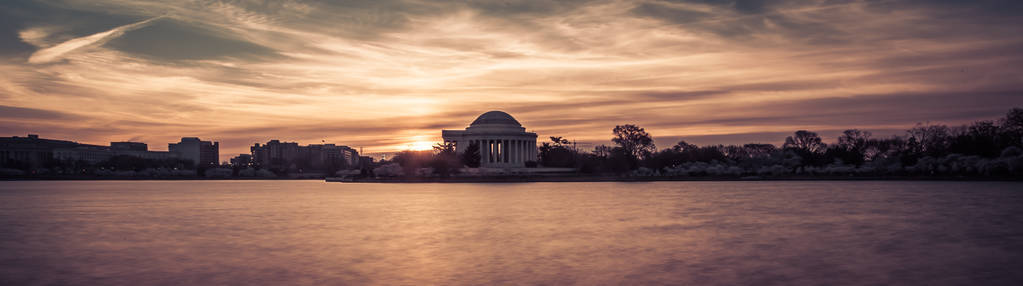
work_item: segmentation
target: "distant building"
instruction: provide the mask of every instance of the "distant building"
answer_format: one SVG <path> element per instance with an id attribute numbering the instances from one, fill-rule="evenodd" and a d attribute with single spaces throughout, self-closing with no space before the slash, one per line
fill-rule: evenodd
<path id="1" fill-rule="evenodd" d="M 53 150 L 53 158 L 60 161 L 84 161 L 93 164 L 109 160 L 110 158 L 114 156 L 110 148 L 105 146 L 79 146 L 72 148 L 58 148 Z"/>
<path id="2" fill-rule="evenodd" d="M 329 165 L 338 165 L 347 168 L 349 168 L 357 165 L 359 161 L 359 156 L 356 150 L 347 146 L 328 144 L 312 144 L 307 147 L 308 149 L 310 161 L 310 166 L 314 169 L 321 169 L 325 168 Z"/>
<path id="3" fill-rule="evenodd" d="M 266 168 L 285 169 L 289 168 L 289 163 L 298 160 L 300 149 L 297 142 L 282 142 L 278 140 L 272 140 L 263 145 L 257 143 L 250 147 L 250 152 L 253 158 L 253 162 L 258 165 Z"/>
<path id="4" fill-rule="evenodd" d="M 282 142 L 278 140 L 271 140 L 264 144 L 257 143 L 250 147 L 253 163 L 265 168 L 285 170 L 290 169 L 299 169 L 324 170 L 330 168 L 342 169 L 357 166 L 359 161 L 359 156 L 356 150 L 347 146 L 328 144 L 314 144 L 306 146 L 301 146 L 295 142 Z"/>
<path id="5" fill-rule="evenodd" d="M 501 111 L 490 111 L 481 115 L 464 130 L 442 130 L 443 141 L 455 144 L 456 153 L 463 154 L 470 144 L 479 146 L 481 167 L 525 167 L 525 161 L 537 161 L 537 153 L 536 144 L 537 134 L 530 132 L 526 132 L 524 127 L 510 115 Z"/>
<path id="6" fill-rule="evenodd" d="M 113 150 L 130 151 L 147 151 L 148 149 L 147 144 L 139 142 L 111 142 L 109 147 Z"/>
<path id="7" fill-rule="evenodd" d="M 93 164 L 105 161 L 116 156 L 128 156 L 153 160 L 162 160 L 178 158 L 177 154 L 165 151 L 148 151 L 147 144 L 139 142 L 111 142 L 109 146 L 82 145 L 71 148 L 62 148 L 54 149 L 53 157 L 58 160 L 63 161 L 85 161 Z"/>
<path id="8" fill-rule="evenodd" d="M 26 137 L 20 137 L 16 136 L 8 137 L 0 137 L 0 167 L 22 169 L 37 168 L 42 167 L 53 161 L 54 157 L 54 150 L 61 148 L 73 148 L 82 146 L 101 147 L 101 146 L 82 144 L 76 142 L 70 141 L 46 139 L 40 139 L 36 134 L 30 134 Z"/>
<path id="9" fill-rule="evenodd" d="M 23 168 L 37 168 L 42 167 L 49 163 L 54 163 L 70 161 L 83 161 L 93 164 L 105 161 L 115 156 L 129 156 L 147 159 L 159 160 L 177 158 L 177 154 L 164 151 L 148 151 L 146 143 L 134 142 L 111 142 L 110 146 L 83 144 L 71 141 L 44 139 L 40 139 L 37 135 L 31 134 L 26 137 L 0 137 L 0 164 L 6 167 Z"/>
<path id="10" fill-rule="evenodd" d="M 374 160 L 375 159 L 369 156 L 359 156 L 358 159 L 358 168 L 360 169 L 369 168 L 373 166 Z"/>
<path id="11" fill-rule="evenodd" d="M 239 155 L 235 157 L 230 159 L 230 164 L 233 166 L 242 167 L 246 166 L 250 166 L 253 162 L 253 158 L 251 154 L 239 154 Z"/>
<path id="12" fill-rule="evenodd" d="M 139 142 L 111 142 L 110 148 L 113 156 L 130 156 L 145 159 L 158 160 L 162 160 L 179 158 L 179 154 L 167 151 L 149 151 L 147 144 Z"/>
<path id="13" fill-rule="evenodd" d="M 192 161 L 198 167 L 208 167 L 217 166 L 219 161 L 219 142 L 203 141 L 195 137 L 184 137 L 177 143 L 169 143 L 168 148 L 169 152 L 176 153 L 179 158 Z"/>

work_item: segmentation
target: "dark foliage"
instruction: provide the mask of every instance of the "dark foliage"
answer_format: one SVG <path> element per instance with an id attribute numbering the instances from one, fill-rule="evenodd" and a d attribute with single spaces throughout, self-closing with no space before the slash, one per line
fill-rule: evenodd
<path id="1" fill-rule="evenodd" d="M 472 168 L 476 168 L 480 167 L 481 158 L 480 151 L 480 147 L 478 143 L 474 142 L 469 144 L 464 152 L 461 156 L 461 160 L 462 164 L 468 167 Z"/>
<path id="2" fill-rule="evenodd" d="M 540 164 L 546 167 L 576 167 L 577 152 L 569 147 L 570 141 L 561 137 L 554 137 L 550 137 L 551 142 L 543 142 L 539 148 Z"/>
<path id="3" fill-rule="evenodd" d="M 406 150 L 396 153 L 391 160 L 391 162 L 399 164 L 403 169 L 405 174 L 415 174 L 418 169 L 429 167 L 428 165 L 434 160 L 434 153 L 431 151 L 416 151 Z"/>
<path id="4" fill-rule="evenodd" d="M 458 172 L 459 169 L 463 166 L 463 162 L 459 158 L 456 152 L 454 143 L 445 142 L 433 146 L 434 152 L 434 156 L 427 165 L 428 167 L 433 168 L 433 173 L 443 177 L 447 177 Z"/>
<path id="5" fill-rule="evenodd" d="M 631 124 L 624 125 L 618 125 L 612 130 L 614 135 L 611 141 L 620 146 L 628 155 L 638 158 L 645 158 L 654 152 L 656 152 L 656 148 L 653 142 L 652 136 L 642 128 Z"/>
<path id="6" fill-rule="evenodd" d="M 381 165 L 396 163 L 399 165 L 406 176 L 416 176 L 433 175 L 445 177 L 458 173 L 463 164 L 463 159 L 460 159 L 456 151 L 453 143 L 441 143 L 433 146 L 434 151 L 414 151 L 408 150 L 399 152 L 388 162 L 381 162 Z M 424 170 L 429 170 L 426 174 L 422 173 Z"/>
<path id="7" fill-rule="evenodd" d="M 953 128 L 943 125 L 919 124 L 907 130 L 904 136 L 876 138 L 868 131 L 853 129 L 844 131 L 830 146 L 815 132 L 800 130 L 788 137 L 780 149 L 770 144 L 720 145 L 698 146 L 682 141 L 669 148 L 658 151 L 653 149 L 652 136 L 636 125 L 619 125 L 613 130 L 615 137 L 611 139 L 619 146 L 597 145 L 592 152 L 582 153 L 565 146 L 569 142 L 559 137 L 551 137 L 552 142 L 541 145 L 541 163 L 545 166 L 575 166 L 581 173 L 665 176 L 812 176 L 818 175 L 839 176 L 970 176 L 1023 177 L 1023 109 L 1014 108 L 1002 119 L 995 121 L 980 121 L 968 126 Z"/>

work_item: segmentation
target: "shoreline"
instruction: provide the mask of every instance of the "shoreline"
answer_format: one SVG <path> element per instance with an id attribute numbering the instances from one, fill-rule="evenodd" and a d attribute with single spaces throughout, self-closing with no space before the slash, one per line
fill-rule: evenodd
<path id="1" fill-rule="evenodd" d="M 213 178 L 191 177 L 23 177 L 21 178 L 0 178 L 0 181 L 207 181 L 226 180 L 249 181 L 256 181 L 265 180 L 269 181 L 274 180 L 324 180 L 324 178 L 244 178 L 246 177 L 238 178 Z"/>
<path id="2" fill-rule="evenodd" d="M 333 183 L 519 183 L 542 182 L 631 182 L 690 181 L 694 182 L 733 181 L 977 181 L 1006 182 L 1023 181 L 1023 178 L 1007 177 L 942 177 L 906 176 L 806 176 L 761 177 L 757 176 L 735 177 L 634 177 L 612 176 L 493 176 L 489 177 L 412 177 L 370 178 L 342 179 L 333 177 L 323 178 L 201 178 L 197 177 L 177 178 L 115 177 L 42 177 L 0 178 L 0 181 L 265 181 L 302 180 L 323 181 Z"/>
<path id="3" fill-rule="evenodd" d="M 599 176 L 547 177 L 460 177 L 438 178 L 364 178 L 348 180 L 330 180 L 334 178 L 327 178 L 326 182 L 349 183 L 518 183 L 541 182 L 651 182 L 674 181 L 680 182 L 749 181 L 977 181 L 1006 182 L 1023 181 L 1023 178 L 964 177 L 913 177 L 909 176 L 891 177 L 845 177 L 841 176 L 817 177 L 699 177 L 633 177 Z"/>

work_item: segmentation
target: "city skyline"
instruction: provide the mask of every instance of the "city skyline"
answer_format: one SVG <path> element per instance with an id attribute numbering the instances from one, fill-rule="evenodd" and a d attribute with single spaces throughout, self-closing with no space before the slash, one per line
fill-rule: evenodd
<path id="1" fill-rule="evenodd" d="M 118 141 L 111 141 L 109 146 L 104 146 L 100 143 L 92 142 L 83 142 L 70 138 L 41 138 L 45 141 L 54 141 L 72 143 L 90 148 L 95 147 L 110 149 L 135 149 L 139 148 L 143 151 L 169 153 L 175 153 L 174 146 L 188 141 L 210 145 L 213 149 L 213 156 L 220 160 L 207 159 L 199 160 L 192 157 L 192 161 L 203 161 L 209 164 L 234 165 L 239 156 L 247 156 L 251 160 L 256 157 L 257 150 L 263 143 L 263 147 L 268 147 L 272 144 L 283 144 L 299 148 L 307 148 L 315 146 L 321 147 L 326 146 L 335 147 L 356 152 L 361 156 L 370 158 L 374 160 L 388 160 L 393 155 L 407 151 L 436 151 L 446 148 L 448 144 L 456 144 L 450 146 L 457 148 L 457 137 L 461 136 L 460 130 L 439 130 L 442 134 L 442 142 L 432 142 L 424 141 L 415 143 L 425 143 L 418 147 L 414 142 L 401 149 L 389 152 L 363 153 L 360 146 L 350 146 L 322 140 L 319 144 L 306 142 L 293 142 L 273 138 L 264 140 L 266 143 L 256 142 L 249 146 L 249 152 L 245 152 L 236 154 L 219 152 L 220 146 L 216 139 L 208 141 L 202 141 L 195 137 L 181 137 L 178 143 L 167 143 L 167 150 L 156 149 L 148 150 L 148 142 Z M 911 128 L 907 127 L 892 134 L 879 133 L 875 139 L 897 139 L 903 136 L 911 136 L 921 128 L 927 129 L 935 127 L 944 129 L 948 136 L 960 136 L 969 135 L 977 130 L 977 125 L 993 124 L 997 125 L 1012 124 L 1018 120 L 1013 114 L 1018 113 L 1019 108 L 1013 108 L 1004 118 L 989 118 L 969 123 L 947 125 L 943 124 L 934 125 L 930 120 L 927 124 L 919 123 Z M 607 147 L 604 143 L 581 142 L 564 138 L 560 136 L 548 136 L 548 138 L 541 140 L 534 137 L 531 139 L 533 144 L 521 144 L 526 146 L 540 147 L 544 144 L 566 144 L 576 151 L 589 152 L 591 148 Z M 767 145 L 773 147 L 783 146 L 789 143 L 791 131 L 784 140 L 785 144 L 777 144 L 773 142 L 767 142 L 759 141 L 723 144 L 719 142 L 713 142 L 709 144 L 704 144 L 697 140 L 686 138 L 681 139 L 675 144 L 690 144 L 695 143 L 709 147 L 716 148 L 720 147 L 724 148 L 743 145 Z M 824 146 L 832 146 L 828 141 L 836 144 L 841 143 L 842 139 L 837 137 L 847 137 L 850 131 L 859 134 L 864 134 L 868 137 L 875 135 L 873 131 L 860 128 L 851 127 L 841 131 L 842 135 L 834 136 L 822 136 Z M 472 128 L 483 118 L 495 114 L 500 114 L 495 116 L 508 118 L 524 133 L 525 129 L 510 115 L 502 111 L 494 111 L 485 112 L 473 122 L 469 124 L 467 129 Z M 27 139 L 31 140 L 40 139 L 39 134 L 28 134 L 23 136 L 0 137 L 8 139 Z M 672 149 L 671 144 L 665 144 L 662 149 Z M 799 130 L 794 133 L 806 132 L 806 130 Z M 531 137 L 537 134 L 529 132 Z M 817 132 L 812 132 L 814 136 L 818 136 Z M 190 156 L 199 156 L 197 152 Z M 501 148 L 498 146 L 491 146 L 491 148 Z M 652 134 L 650 138 L 658 138 Z M 595 148 L 592 152 L 599 153 Z M 537 145 L 536 142 L 544 142 Z"/>
<path id="2" fill-rule="evenodd" d="M 779 143 L 794 130 L 813 130 L 830 139 L 848 127 L 870 130 L 877 135 L 898 134 L 918 122 L 958 125 L 1001 116 L 1008 107 L 1023 105 L 1020 67 L 1023 62 L 1022 5 L 1005 1 L 776 1 L 768 4 L 757 1 L 509 1 L 458 3 L 397 1 L 368 1 L 338 5 L 290 1 L 273 4 L 202 2 L 92 1 L 44 1 L 0 4 L 0 71 L 9 76 L 0 79 L 0 134 L 7 136 L 32 134 L 87 143 L 133 141 L 159 146 L 187 135 L 222 142 L 220 161 L 246 152 L 250 144 L 275 139 L 313 144 L 325 141 L 360 148 L 371 154 L 423 148 L 441 140 L 440 129 L 459 129 L 484 110 L 506 110 L 541 137 L 562 136 L 590 144 L 606 143 L 615 124 L 638 124 L 652 133 L 658 146 L 669 146 L 682 138 L 694 144 Z"/>

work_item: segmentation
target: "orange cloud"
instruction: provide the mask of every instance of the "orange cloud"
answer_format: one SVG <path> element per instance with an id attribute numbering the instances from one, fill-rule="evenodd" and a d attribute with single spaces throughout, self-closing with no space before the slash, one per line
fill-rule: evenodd
<path id="1" fill-rule="evenodd" d="M 38 48 L 30 53 L 7 53 L 0 61 L 0 105 L 30 116 L 0 116 L 0 131 L 12 134 L 32 133 L 95 143 L 132 139 L 142 140 L 157 148 L 186 135 L 221 141 L 223 157 L 246 152 L 250 144 L 275 139 L 307 143 L 325 141 L 365 148 L 366 152 L 388 152 L 439 139 L 439 129 L 464 127 L 481 111 L 504 109 L 541 136 L 565 136 L 589 145 L 606 143 L 615 124 L 636 123 L 658 137 L 660 146 L 670 146 L 681 137 L 697 143 L 739 143 L 733 140 L 779 143 L 784 134 L 798 129 L 833 130 L 848 128 L 898 130 L 919 121 L 959 123 L 998 116 L 1011 106 L 1023 104 L 1019 79 L 1023 74 L 1023 40 L 1018 40 L 1020 13 L 1002 13 L 982 0 L 967 10 L 960 6 L 856 1 L 830 5 L 831 1 L 775 2 L 761 6 L 720 5 L 715 2 L 672 4 L 660 1 L 536 1 L 510 4 L 401 1 L 365 1 L 342 5 L 278 3 L 263 6 L 221 2 L 107 1 L 69 1 L 70 21 L 98 26 L 86 33 L 49 19 L 25 20 L 13 34 Z M 91 14 L 118 14 L 134 20 L 111 24 Z"/>

